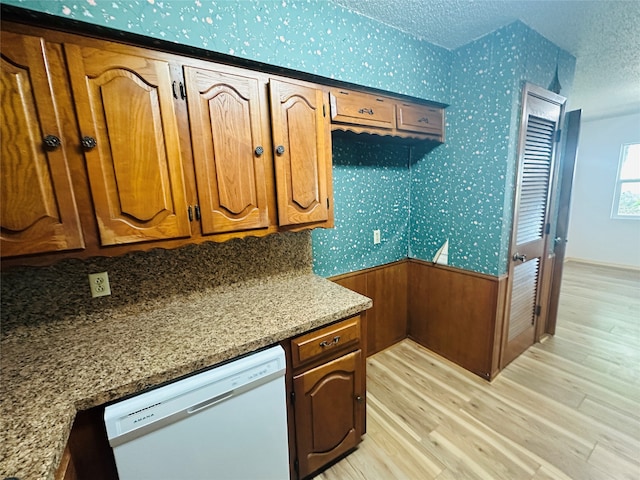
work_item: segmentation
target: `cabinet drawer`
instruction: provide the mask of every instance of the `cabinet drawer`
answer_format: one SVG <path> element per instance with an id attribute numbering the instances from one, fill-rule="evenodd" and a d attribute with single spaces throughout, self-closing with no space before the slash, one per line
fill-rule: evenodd
<path id="1" fill-rule="evenodd" d="M 360 338 L 360 315 L 340 322 L 309 333 L 291 340 L 292 354 L 292 364 L 295 369 L 300 365 L 322 357 L 331 355 L 334 351 L 339 351 L 350 345 L 358 344 Z"/>
<path id="2" fill-rule="evenodd" d="M 330 90 L 331 122 L 358 125 L 372 126 L 380 128 L 391 129 L 395 126 L 395 107 L 394 102 L 389 99 L 369 94 L 343 90 Z"/>
<path id="3" fill-rule="evenodd" d="M 434 107 L 430 107 L 422 105 L 414 105 L 402 103 L 397 103 L 397 129 L 407 131 L 431 134 L 442 136 L 443 132 L 443 109 Z"/>

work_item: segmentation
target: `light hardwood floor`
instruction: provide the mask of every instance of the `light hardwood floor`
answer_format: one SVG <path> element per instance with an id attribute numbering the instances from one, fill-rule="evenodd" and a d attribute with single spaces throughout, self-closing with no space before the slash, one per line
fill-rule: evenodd
<path id="1" fill-rule="evenodd" d="M 367 364 L 368 398 L 367 434 L 359 448 L 315 478 L 323 480 L 380 479 L 412 479 L 462 480 L 467 479 L 603 480 L 640 479 L 640 273 L 569 263 L 565 269 L 555 336 L 535 345 L 508 366 L 493 382 L 489 383 L 408 340 L 370 357 Z"/>

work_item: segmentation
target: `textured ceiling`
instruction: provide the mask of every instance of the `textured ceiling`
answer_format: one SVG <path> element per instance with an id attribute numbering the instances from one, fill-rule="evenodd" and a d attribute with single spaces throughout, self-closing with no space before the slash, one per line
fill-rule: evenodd
<path id="1" fill-rule="evenodd" d="M 331 0 L 343 7 L 437 45 L 450 49 L 454 49 L 516 20 L 521 21 L 576 57 L 577 61 L 573 89 L 569 103 L 569 109 L 581 108 L 585 119 L 617 115 L 640 110 L 640 0 L 626 0 Z"/>

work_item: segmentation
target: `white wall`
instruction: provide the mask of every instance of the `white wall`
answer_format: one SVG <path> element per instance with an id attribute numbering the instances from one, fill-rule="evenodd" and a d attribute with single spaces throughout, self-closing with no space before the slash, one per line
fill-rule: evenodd
<path id="1" fill-rule="evenodd" d="M 640 220 L 611 219 L 611 211 L 621 145 L 625 143 L 640 142 L 640 113 L 616 117 L 582 122 L 573 190 L 566 258 L 571 259 L 578 259 L 591 262 L 640 268 Z"/>

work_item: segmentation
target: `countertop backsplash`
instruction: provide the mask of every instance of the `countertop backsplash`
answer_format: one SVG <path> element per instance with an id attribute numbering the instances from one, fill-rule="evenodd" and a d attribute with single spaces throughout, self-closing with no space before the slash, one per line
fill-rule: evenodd
<path id="1" fill-rule="evenodd" d="M 85 315 L 137 304 L 143 309 L 146 302 L 155 307 L 159 302 L 220 286 L 278 276 L 296 275 L 312 272 L 311 233 L 305 232 L 275 234 L 260 238 L 250 237 L 219 243 L 209 242 L 171 250 L 157 249 L 145 252 L 134 252 L 118 257 L 96 257 L 86 260 L 64 260 L 49 267 L 21 267 L 2 272 L 0 285 L 2 306 L 0 316 L 2 335 L 8 334 L 17 327 L 55 321 L 77 315 Z M 88 273 L 108 272 L 111 296 L 91 298 Z"/>

